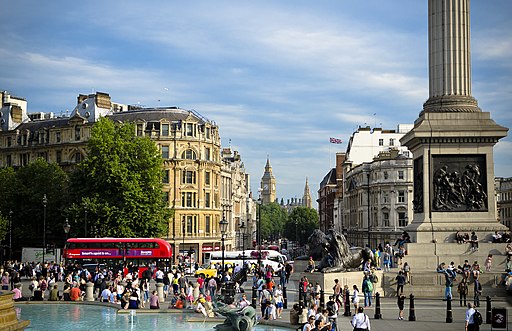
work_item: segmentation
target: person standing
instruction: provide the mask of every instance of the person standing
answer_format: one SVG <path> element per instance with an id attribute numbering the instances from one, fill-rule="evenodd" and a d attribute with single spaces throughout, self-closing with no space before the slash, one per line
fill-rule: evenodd
<path id="1" fill-rule="evenodd" d="M 475 278 L 474 281 L 474 301 L 473 303 L 475 307 L 479 307 L 480 305 L 480 297 L 482 293 L 482 287 L 480 282 L 478 278 Z"/>
<path id="2" fill-rule="evenodd" d="M 406 283 L 410 284 L 410 274 L 411 270 L 409 265 L 406 261 L 403 266 L 403 269 L 404 275 L 406 279 Z"/>
<path id="3" fill-rule="evenodd" d="M 488 256 L 485 261 L 484 264 L 486 272 L 490 272 L 491 270 L 492 264 L 492 260 L 493 256 L 492 254 L 488 254 Z"/>
<path id="4" fill-rule="evenodd" d="M 362 306 L 357 309 L 357 313 L 353 316 L 351 323 L 354 328 L 353 330 L 356 331 L 366 331 L 366 330 L 370 331 L 371 329 L 370 323 L 368 315 L 364 314 L 364 310 Z"/>
<path id="5" fill-rule="evenodd" d="M 373 284 L 369 277 L 368 273 L 366 273 L 363 280 L 362 285 L 362 289 L 364 297 L 364 307 L 368 307 L 372 305 L 372 300 Z"/>
<path id="6" fill-rule="evenodd" d="M 403 276 L 403 271 L 400 270 L 398 274 L 395 279 L 397 282 L 397 296 L 403 294 L 404 288 L 405 282 L 406 284 L 406 279 L 404 275 Z"/>
<path id="7" fill-rule="evenodd" d="M 466 306 L 466 303 L 468 291 L 468 286 L 467 279 L 465 278 L 463 278 L 461 282 L 459 284 L 457 290 L 459 292 L 460 302 L 460 307 Z"/>
<path id="8" fill-rule="evenodd" d="M 465 330 L 468 331 L 479 331 L 479 326 L 474 320 L 475 309 L 472 303 L 468 303 L 466 312 L 465 323 Z"/>
<path id="9" fill-rule="evenodd" d="M 402 293 L 402 295 L 399 295 L 397 299 L 397 303 L 399 311 L 398 321 L 399 320 L 404 320 L 403 316 L 404 310 L 405 297 Z"/>
<path id="10" fill-rule="evenodd" d="M 357 286 L 358 285 L 353 285 L 353 294 L 351 300 L 355 310 L 354 314 L 357 314 L 359 301 L 359 290 Z"/>

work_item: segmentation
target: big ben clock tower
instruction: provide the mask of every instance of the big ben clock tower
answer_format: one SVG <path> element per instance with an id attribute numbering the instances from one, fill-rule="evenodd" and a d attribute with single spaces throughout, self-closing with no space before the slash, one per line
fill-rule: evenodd
<path id="1" fill-rule="evenodd" d="M 261 198 L 263 204 L 268 204 L 275 201 L 276 197 L 276 182 L 275 178 L 272 173 L 272 168 L 269 161 L 269 159 L 267 156 L 267 160 L 264 174 L 261 180 Z"/>

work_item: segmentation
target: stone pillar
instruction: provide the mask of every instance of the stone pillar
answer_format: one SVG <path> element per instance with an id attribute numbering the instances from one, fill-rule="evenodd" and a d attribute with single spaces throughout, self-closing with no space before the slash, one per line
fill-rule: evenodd
<path id="1" fill-rule="evenodd" d="M 164 285 L 163 283 L 156 283 L 156 287 L 157 293 L 159 300 L 160 303 L 163 303 L 165 300 L 164 293 L 163 289 Z"/>
<path id="2" fill-rule="evenodd" d="M 470 11 L 469 0 L 429 0 L 428 14 L 429 18 L 429 99 L 423 104 L 423 109 L 415 123 L 414 128 L 400 139 L 401 144 L 405 146 L 413 153 L 414 185 L 413 200 L 414 214 L 412 222 L 405 229 L 411 236 L 412 241 L 417 243 L 448 242 L 455 242 L 454 236 L 457 231 L 466 232 L 476 231 L 479 240 L 485 240 L 492 232 L 507 230 L 497 220 L 495 210 L 495 198 L 493 148 L 497 141 L 506 136 L 508 129 L 495 123 L 488 112 L 482 112 L 478 106 L 477 100 L 471 96 L 470 31 Z"/>
<path id="3" fill-rule="evenodd" d="M 87 282 L 86 285 L 85 297 L 85 301 L 94 301 L 94 283 L 90 282 Z"/>

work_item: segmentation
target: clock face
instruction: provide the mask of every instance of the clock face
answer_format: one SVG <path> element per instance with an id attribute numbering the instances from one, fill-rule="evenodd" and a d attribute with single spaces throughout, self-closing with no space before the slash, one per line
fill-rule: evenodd
<path id="1" fill-rule="evenodd" d="M 264 184 L 263 187 L 264 190 L 268 190 L 268 185 L 266 184 Z"/>

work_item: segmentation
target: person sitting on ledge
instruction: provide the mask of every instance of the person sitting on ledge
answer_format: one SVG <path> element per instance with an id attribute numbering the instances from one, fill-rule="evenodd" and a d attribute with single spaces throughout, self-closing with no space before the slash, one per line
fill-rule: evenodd
<path id="1" fill-rule="evenodd" d="M 410 243 L 410 237 L 408 233 L 409 232 L 404 231 L 401 235 L 395 242 L 393 245 L 393 246 L 397 246 L 398 245 L 399 247 L 404 245 L 406 243 Z"/>
<path id="2" fill-rule="evenodd" d="M 13 296 L 13 300 L 16 302 L 23 301 L 27 301 L 28 299 L 22 296 L 21 285 L 23 284 L 19 283 L 16 283 L 14 286 L 13 290 L 12 288 Z"/>
<path id="3" fill-rule="evenodd" d="M 502 236 L 498 231 L 494 231 L 496 232 L 492 235 L 492 242 L 495 243 L 501 243 L 502 241 Z"/>
<path id="4" fill-rule="evenodd" d="M 465 242 L 464 235 L 465 234 L 463 234 L 458 231 L 457 231 L 455 235 L 457 244 L 463 244 Z"/>
<path id="5" fill-rule="evenodd" d="M 308 272 L 313 273 L 315 269 L 315 263 L 311 255 L 308 262 L 308 265 L 305 271 L 306 272 Z"/>

